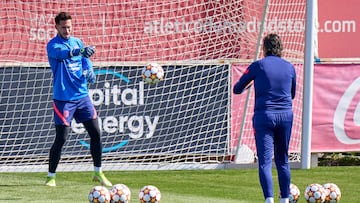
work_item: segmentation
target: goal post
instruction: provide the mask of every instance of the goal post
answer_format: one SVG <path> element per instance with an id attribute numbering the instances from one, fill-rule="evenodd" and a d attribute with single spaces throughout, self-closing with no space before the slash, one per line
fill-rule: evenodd
<path id="1" fill-rule="evenodd" d="M 313 95 L 312 91 L 313 85 L 313 79 L 314 63 L 313 63 L 315 52 L 315 41 L 318 41 L 314 38 L 317 34 L 315 31 L 315 19 L 317 19 L 317 10 L 316 12 L 317 4 L 317 0 L 311 1 L 307 0 L 306 13 L 307 18 L 306 23 L 305 43 L 304 66 L 304 88 L 303 111 L 303 116 L 302 120 L 303 126 L 302 130 L 301 153 L 303 158 L 301 160 L 301 169 L 309 169 L 311 166 L 311 143 L 312 109 L 312 103 Z"/>
<path id="2" fill-rule="evenodd" d="M 203 169 L 226 168 L 230 165 L 253 161 L 256 152 L 251 124 L 253 105 L 252 91 L 248 94 L 232 96 L 232 85 L 250 63 L 261 56 L 261 40 L 266 33 L 275 32 L 281 36 L 285 48 L 283 57 L 295 63 L 298 77 L 298 95 L 294 102 L 295 119 L 290 149 L 296 155 L 293 161 L 300 160 L 302 116 L 302 84 L 305 17 L 305 0 L 288 1 L 284 0 L 251 0 L 236 1 L 230 0 L 208 1 L 202 0 L 150 1 L 70 1 L 58 2 L 43 0 L 29 1 L 1 1 L 0 59 L 0 171 L 47 171 L 48 153 L 55 137 L 52 103 L 52 74 L 48 64 L 45 47 L 49 39 L 55 35 L 54 22 L 55 15 L 61 10 L 69 11 L 73 19 L 73 34 L 83 40 L 86 45 L 96 45 L 97 52 L 92 58 L 98 83 L 89 85 L 89 92 L 99 116 L 99 123 L 102 131 L 104 170 L 140 170 Z M 82 125 L 74 121 L 71 125 L 71 131 L 63 149 L 59 170 L 66 171 L 93 170 L 89 148 L 89 139 Z M 158 62 L 165 70 L 165 79 L 156 85 L 146 85 L 141 78 L 141 67 L 150 62 Z"/>

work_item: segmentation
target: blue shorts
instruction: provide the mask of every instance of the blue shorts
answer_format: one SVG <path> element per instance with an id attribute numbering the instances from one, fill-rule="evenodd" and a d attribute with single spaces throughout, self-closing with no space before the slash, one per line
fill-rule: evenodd
<path id="1" fill-rule="evenodd" d="M 93 104 L 89 96 L 86 97 L 78 100 L 72 101 L 64 101 L 54 100 L 53 104 L 55 125 L 63 125 L 70 126 L 72 118 L 75 118 L 76 122 L 80 123 L 97 118 L 97 114 Z"/>

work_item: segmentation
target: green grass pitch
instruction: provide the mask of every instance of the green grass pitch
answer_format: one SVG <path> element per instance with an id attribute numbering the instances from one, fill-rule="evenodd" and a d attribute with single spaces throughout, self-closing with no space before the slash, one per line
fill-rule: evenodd
<path id="1" fill-rule="evenodd" d="M 141 187 L 145 185 L 154 185 L 158 187 L 162 195 L 161 203 L 264 203 L 258 179 L 257 169 L 227 169 L 225 170 L 193 170 L 171 171 L 109 171 L 105 172 L 107 176 L 114 184 L 121 183 L 126 184 L 130 189 L 132 193 L 131 198 L 131 203 L 138 203 L 138 193 Z M 98 184 L 91 181 L 92 172 L 57 172 L 57 187 L 53 188 L 47 187 L 43 185 L 45 180 L 46 173 L 0 173 L 0 203 L 30 202 L 43 203 L 88 203 L 87 196 L 90 190 L 94 186 Z M 354 203 L 359 202 L 360 196 L 359 190 L 360 182 L 360 167 L 354 166 L 352 167 L 318 167 L 306 170 L 300 169 L 292 169 L 292 183 L 298 186 L 301 192 L 301 198 L 299 203 L 305 203 L 303 193 L 307 185 L 314 183 L 318 183 L 323 184 L 331 181 L 340 187 L 342 194 L 341 202 L 346 203 Z M 274 178 L 275 191 L 278 191 L 276 172 L 277 171 L 273 170 Z"/>

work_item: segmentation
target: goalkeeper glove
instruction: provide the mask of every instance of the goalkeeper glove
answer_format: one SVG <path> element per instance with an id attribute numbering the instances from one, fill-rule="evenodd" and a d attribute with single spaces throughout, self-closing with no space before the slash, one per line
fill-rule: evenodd
<path id="1" fill-rule="evenodd" d="M 89 47 L 85 47 L 80 49 L 79 48 L 71 50 L 70 53 L 70 55 L 71 57 L 80 55 L 80 54 L 87 58 L 91 57 L 95 52 L 95 47 L 93 46 L 87 46 Z"/>

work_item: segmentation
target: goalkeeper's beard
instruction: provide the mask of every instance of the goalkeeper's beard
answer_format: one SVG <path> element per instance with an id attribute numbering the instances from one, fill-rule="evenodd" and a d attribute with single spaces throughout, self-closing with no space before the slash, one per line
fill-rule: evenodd
<path id="1" fill-rule="evenodd" d="M 67 32 L 68 33 L 64 33 L 58 32 L 58 35 L 63 38 L 65 39 L 69 39 L 71 35 L 71 34 Z"/>

